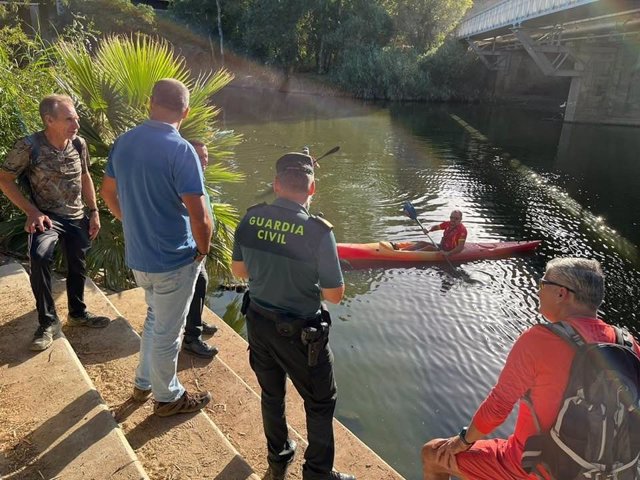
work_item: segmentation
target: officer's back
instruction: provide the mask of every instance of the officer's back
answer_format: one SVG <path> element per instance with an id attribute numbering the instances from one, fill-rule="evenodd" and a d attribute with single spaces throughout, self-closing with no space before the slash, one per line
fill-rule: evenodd
<path id="1" fill-rule="evenodd" d="M 277 160 L 274 188 L 277 198 L 271 205 L 261 204 L 250 208 L 236 231 L 232 269 L 236 276 L 249 279 L 249 290 L 244 298 L 242 312 L 246 315 L 251 367 L 255 372 L 262 391 L 261 398 L 264 430 L 267 441 L 269 468 L 264 478 L 270 480 L 284 480 L 297 446 L 288 436 L 285 412 L 286 377 L 290 378 L 303 399 L 307 418 L 308 445 L 302 472 L 303 480 L 354 480 L 352 476 L 333 471 L 334 452 L 333 417 L 337 397 L 333 371 L 333 357 L 328 342 L 331 322 L 329 313 L 322 308 L 321 299 L 338 304 L 344 293 L 344 285 L 331 224 L 308 213 L 307 207 L 315 189 L 313 159 L 306 154 L 290 153 Z"/>

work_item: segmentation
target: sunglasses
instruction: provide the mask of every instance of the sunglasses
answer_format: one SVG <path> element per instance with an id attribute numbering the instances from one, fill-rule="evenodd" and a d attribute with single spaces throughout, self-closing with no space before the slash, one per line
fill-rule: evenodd
<path id="1" fill-rule="evenodd" d="M 564 288 L 569 291 L 575 294 L 575 290 L 571 288 L 561 284 L 560 284 L 543 278 L 539 280 L 539 289 L 542 290 L 545 284 L 546 285 L 552 285 Z"/>

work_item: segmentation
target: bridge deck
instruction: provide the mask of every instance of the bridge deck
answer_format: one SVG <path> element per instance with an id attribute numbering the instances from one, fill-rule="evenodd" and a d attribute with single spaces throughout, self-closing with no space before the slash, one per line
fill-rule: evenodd
<path id="1" fill-rule="evenodd" d="M 610 11 L 614 4 L 601 0 L 504 0 L 480 12 L 472 13 L 461 22 L 456 33 L 457 38 L 481 38 L 509 33 L 512 26 L 519 25 L 543 27 L 620 12 L 633 8 L 634 1 L 623 0 L 615 4 L 615 11 Z"/>

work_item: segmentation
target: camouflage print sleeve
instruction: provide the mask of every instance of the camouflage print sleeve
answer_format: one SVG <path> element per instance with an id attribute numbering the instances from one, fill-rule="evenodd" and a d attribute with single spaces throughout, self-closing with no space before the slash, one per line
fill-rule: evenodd
<path id="1" fill-rule="evenodd" d="M 3 170 L 18 177 L 28 167 L 30 162 L 30 146 L 24 138 L 16 142 L 12 150 L 8 153 L 4 162 L 0 167 Z"/>

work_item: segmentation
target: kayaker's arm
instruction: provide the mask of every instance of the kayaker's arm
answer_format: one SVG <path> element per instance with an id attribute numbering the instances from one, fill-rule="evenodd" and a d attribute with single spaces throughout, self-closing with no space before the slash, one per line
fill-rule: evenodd
<path id="1" fill-rule="evenodd" d="M 464 248 L 466 240 L 467 239 L 463 239 L 459 240 L 458 245 L 453 249 L 449 251 L 445 251 L 442 253 L 446 256 L 454 255 L 461 252 Z"/>

